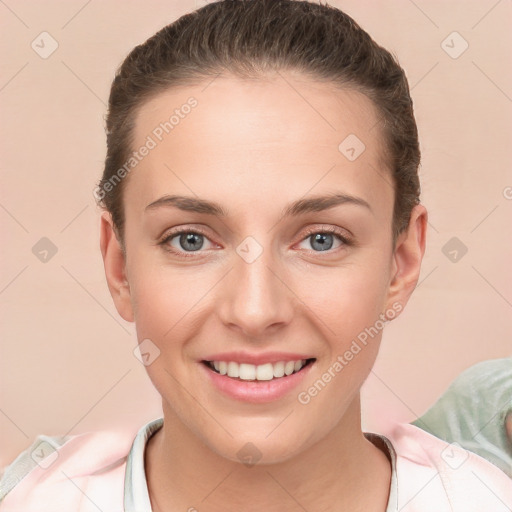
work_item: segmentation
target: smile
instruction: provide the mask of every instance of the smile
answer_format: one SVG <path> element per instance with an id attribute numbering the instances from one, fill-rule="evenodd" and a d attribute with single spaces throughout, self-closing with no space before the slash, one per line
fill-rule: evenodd
<path id="1" fill-rule="evenodd" d="M 216 373 L 227 376 L 234 379 L 249 381 L 268 381 L 282 378 L 299 372 L 306 366 L 315 361 L 315 358 L 292 361 L 284 361 L 273 363 L 268 363 L 260 365 L 256 365 L 244 363 L 239 363 L 232 361 L 203 361 L 203 363 Z"/>

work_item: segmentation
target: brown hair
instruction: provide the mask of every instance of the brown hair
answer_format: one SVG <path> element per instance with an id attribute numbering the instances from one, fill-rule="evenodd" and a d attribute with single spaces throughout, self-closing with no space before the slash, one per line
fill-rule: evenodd
<path id="1" fill-rule="evenodd" d="M 99 204 L 110 212 L 124 251 L 123 181 L 119 172 L 133 153 L 133 130 L 137 112 L 146 101 L 170 87 L 191 85 L 225 72 L 244 78 L 264 78 L 266 70 L 297 69 L 316 80 L 358 90 L 368 96 L 378 108 L 385 143 L 387 164 L 390 169 L 395 190 L 393 222 L 393 239 L 407 227 L 412 209 L 419 202 L 420 186 L 418 176 L 420 157 L 417 129 L 407 79 L 396 59 L 386 50 L 378 45 L 351 17 L 335 7 L 300 0 L 222 0 L 207 5 L 180 18 L 162 29 L 131 51 L 117 71 L 110 92 L 108 112 L 106 119 L 107 149 L 104 171 L 95 192 Z"/>

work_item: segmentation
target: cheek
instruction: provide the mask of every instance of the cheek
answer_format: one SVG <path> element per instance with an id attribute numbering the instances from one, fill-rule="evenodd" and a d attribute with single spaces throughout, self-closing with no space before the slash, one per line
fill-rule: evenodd
<path id="1" fill-rule="evenodd" d="M 298 401 L 308 412 L 307 417 L 312 419 L 322 417 L 323 424 L 332 426 L 338 424 L 352 403 L 370 372 L 377 356 L 383 331 L 386 325 L 382 316 L 385 299 L 385 280 L 377 273 L 358 273 L 354 271 L 343 279 L 331 280 L 330 284 L 332 291 L 327 299 L 325 294 L 318 294 L 316 307 L 312 307 L 319 319 L 314 326 L 318 329 L 317 339 L 323 338 L 325 353 L 316 376 L 304 384 L 298 396 Z"/>
<path id="2" fill-rule="evenodd" d="M 371 262 L 366 258 L 353 263 L 336 268 L 325 269 L 313 271 L 309 274 L 307 279 L 302 278 L 296 282 L 297 295 L 303 300 L 304 304 L 314 312 L 326 325 L 326 338 L 338 338 L 342 343 L 346 342 L 347 337 L 355 336 L 361 330 L 373 324 L 384 311 L 388 289 L 390 261 L 386 261 L 382 258 L 373 258 Z"/>
<path id="3" fill-rule="evenodd" d="M 300 293 L 308 297 L 304 301 L 310 310 L 315 314 L 309 313 L 310 318 L 316 318 L 315 327 L 318 339 L 324 339 L 325 359 L 321 370 L 328 382 L 327 389 L 317 401 L 317 405 L 321 408 L 328 405 L 330 399 L 340 407 L 330 413 L 341 414 L 347 402 L 347 398 L 355 394 L 368 375 L 377 356 L 381 338 L 385 325 L 385 310 L 390 262 L 378 257 L 372 257 L 370 250 L 360 264 L 354 264 L 343 268 L 333 269 L 322 277 L 318 275 L 309 282 L 304 282 Z M 373 260 L 370 265 L 369 259 Z"/>
<path id="4" fill-rule="evenodd" d="M 130 289 L 137 331 L 144 337 L 152 336 L 162 339 L 180 318 L 184 317 L 198 299 L 198 293 L 196 285 L 200 283 L 189 269 L 179 270 L 173 269 L 162 262 L 159 256 L 155 256 L 154 251 L 141 250 L 137 252 L 133 251 L 129 263 Z"/>
<path id="5" fill-rule="evenodd" d="M 191 319 L 198 307 L 198 302 L 201 296 L 199 286 L 197 290 L 191 283 L 190 278 L 180 280 L 178 277 L 170 279 L 168 275 L 161 274 L 160 278 L 153 279 L 151 275 L 145 275 L 136 283 L 133 292 L 135 298 L 134 311 L 135 323 L 138 339 L 151 338 L 161 349 L 168 352 L 178 348 L 178 343 L 172 342 L 180 339 L 184 336 L 191 336 L 193 330 L 191 326 Z"/>
<path id="6" fill-rule="evenodd" d="M 135 327 L 139 343 L 149 339 L 150 352 L 156 354 L 153 361 L 145 366 L 146 371 L 151 381 L 162 397 L 169 396 L 169 388 L 176 407 L 188 398 L 182 394 L 182 388 L 174 379 L 179 382 L 183 381 L 183 370 L 189 362 L 185 360 L 183 349 L 188 340 L 197 335 L 191 321 L 194 310 L 194 305 L 199 300 L 198 293 L 190 283 L 190 278 L 155 269 L 138 274 L 131 287 L 134 300 L 134 307 Z M 189 285 L 184 284 L 185 280 Z"/>

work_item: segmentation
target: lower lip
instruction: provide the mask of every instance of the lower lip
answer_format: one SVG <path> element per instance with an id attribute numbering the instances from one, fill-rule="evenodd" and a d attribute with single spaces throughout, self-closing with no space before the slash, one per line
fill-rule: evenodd
<path id="1" fill-rule="evenodd" d="M 247 381 L 236 379 L 217 373 L 211 369 L 204 363 L 199 363 L 210 379 L 212 383 L 217 389 L 233 399 L 245 402 L 254 403 L 265 403 L 280 399 L 297 387 L 311 370 L 316 361 L 313 361 L 299 371 L 288 376 L 277 378 L 267 381 Z"/>

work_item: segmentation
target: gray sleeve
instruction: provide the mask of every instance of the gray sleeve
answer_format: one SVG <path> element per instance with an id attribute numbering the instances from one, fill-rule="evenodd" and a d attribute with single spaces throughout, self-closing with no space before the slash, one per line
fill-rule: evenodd
<path id="1" fill-rule="evenodd" d="M 505 358 L 483 361 L 472 366 L 460 374 L 430 409 L 416 420 L 412 424 L 450 443 L 456 442 L 464 448 L 486 459 L 501 469 L 512 478 L 512 445 L 506 436 L 505 417 L 512 412 L 512 357 Z"/>

